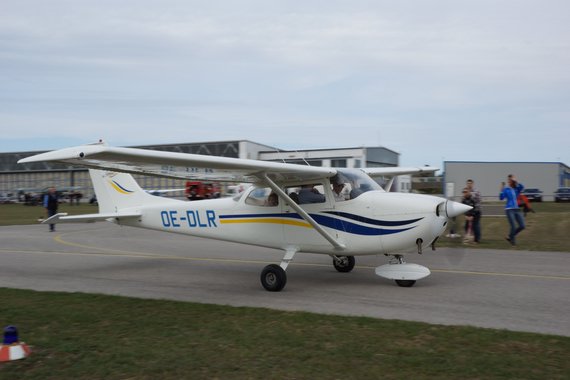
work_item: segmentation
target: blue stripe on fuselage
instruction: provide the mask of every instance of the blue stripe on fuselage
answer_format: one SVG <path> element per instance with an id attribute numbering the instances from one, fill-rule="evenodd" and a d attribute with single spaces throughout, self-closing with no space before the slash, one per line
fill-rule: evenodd
<path id="1" fill-rule="evenodd" d="M 359 215 L 342 212 L 332 211 L 323 211 L 323 213 L 331 214 L 345 218 L 354 220 L 360 222 L 381 226 L 402 226 L 414 223 L 424 218 L 420 218 L 399 221 L 389 221 L 377 220 L 364 217 Z"/>
<path id="2" fill-rule="evenodd" d="M 397 229 L 390 229 L 371 227 L 324 215 L 316 214 L 309 215 L 320 225 L 344 232 L 353 234 L 370 236 L 394 234 L 415 228 L 415 226 Z M 220 215 L 219 219 L 257 218 L 270 217 L 278 217 L 298 219 L 303 219 L 298 213 L 269 213 L 267 214 L 249 214 L 227 215 Z M 357 220 L 358 215 L 343 213 L 338 214 L 343 214 L 350 215 L 352 219 L 366 223 L 371 224 L 391 226 L 401 226 L 413 223 L 422 219 L 422 218 L 404 221 L 391 221 L 385 222 L 362 217 Z M 347 218 L 345 215 L 339 215 Z"/>

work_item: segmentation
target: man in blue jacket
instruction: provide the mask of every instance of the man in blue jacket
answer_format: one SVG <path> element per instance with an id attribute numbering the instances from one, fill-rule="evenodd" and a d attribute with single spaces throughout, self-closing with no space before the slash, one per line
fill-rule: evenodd
<path id="1" fill-rule="evenodd" d="M 56 214 L 57 214 L 58 205 L 59 199 L 55 188 L 51 187 L 48 191 L 48 193 L 44 195 L 43 204 L 44 208 L 46 208 L 48 218 Z M 50 224 L 50 232 L 55 231 L 55 224 Z"/>
<path id="2" fill-rule="evenodd" d="M 524 188 L 524 186 L 516 181 L 515 175 L 508 175 L 508 184 L 506 187 L 504 181 L 501 185 L 500 200 L 506 199 L 505 211 L 510 225 L 510 232 L 506 240 L 510 242 L 512 246 L 516 245 L 515 236 L 520 232 L 525 229 L 525 223 L 519 207 L 517 199 L 519 194 Z"/>

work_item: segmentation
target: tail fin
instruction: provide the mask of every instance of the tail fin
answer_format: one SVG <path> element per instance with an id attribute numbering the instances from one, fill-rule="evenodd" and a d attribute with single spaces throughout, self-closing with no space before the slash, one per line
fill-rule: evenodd
<path id="1" fill-rule="evenodd" d="M 158 201 L 157 198 L 145 192 L 138 184 L 130 174 L 106 171 L 93 169 L 89 169 L 89 171 L 99 206 L 99 213 L 116 213 L 127 208 L 140 206 Z"/>

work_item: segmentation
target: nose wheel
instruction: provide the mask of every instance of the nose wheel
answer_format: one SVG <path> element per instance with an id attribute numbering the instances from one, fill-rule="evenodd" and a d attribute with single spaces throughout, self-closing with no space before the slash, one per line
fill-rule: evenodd
<path id="1" fill-rule="evenodd" d="M 395 280 L 396 284 L 401 287 L 411 287 L 417 282 L 414 280 Z"/>
<path id="2" fill-rule="evenodd" d="M 403 256 L 400 254 L 393 254 L 395 255 L 386 254 L 386 256 L 391 256 L 392 258 L 388 264 L 378 266 L 375 270 L 376 275 L 390 280 L 394 280 L 399 287 L 411 287 L 415 284 L 417 280 L 427 277 L 430 273 L 429 269 L 423 266 L 417 264 L 407 263 L 404 260 Z"/>

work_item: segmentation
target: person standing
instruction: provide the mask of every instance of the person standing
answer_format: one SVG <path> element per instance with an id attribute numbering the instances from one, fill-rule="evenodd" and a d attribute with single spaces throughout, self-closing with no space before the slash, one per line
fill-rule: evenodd
<path id="1" fill-rule="evenodd" d="M 466 189 L 470 192 L 471 198 L 473 205 L 472 221 L 472 225 L 474 237 L 474 242 L 479 243 L 481 239 L 481 226 L 480 222 L 482 214 L 481 209 L 481 196 L 479 191 L 474 187 L 474 183 L 473 179 L 468 179 L 466 182 Z"/>
<path id="2" fill-rule="evenodd" d="M 509 175 L 508 179 L 508 183 L 507 187 L 503 181 L 501 185 L 500 200 L 506 200 L 505 209 L 506 215 L 510 225 L 510 230 L 509 234 L 505 239 L 510 242 L 511 245 L 515 246 L 516 244 L 515 238 L 518 233 L 525 229 L 525 225 L 524 218 L 519 208 L 517 199 L 519 194 L 524 188 L 524 186 L 516 181 L 515 175 Z"/>
<path id="3" fill-rule="evenodd" d="M 47 194 L 44 195 L 43 204 L 44 208 L 46 208 L 48 218 L 56 214 L 57 213 L 59 200 L 55 187 L 50 187 Z M 50 232 L 55 232 L 55 224 L 50 224 Z"/>
<path id="4" fill-rule="evenodd" d="M 475 225 L 476 210 L 475 209 L 475 201 L 469 188 L 465 187 L 462 192 L 463 196 L 461 204 L 462 203 L 468 206 L 473 207 L 465 213 L 465 218 L 464 233 L 465 231 L 464 243 L 469 243 L 472 241 L 478 243 L 476 239 L 474 224 Z"/>

